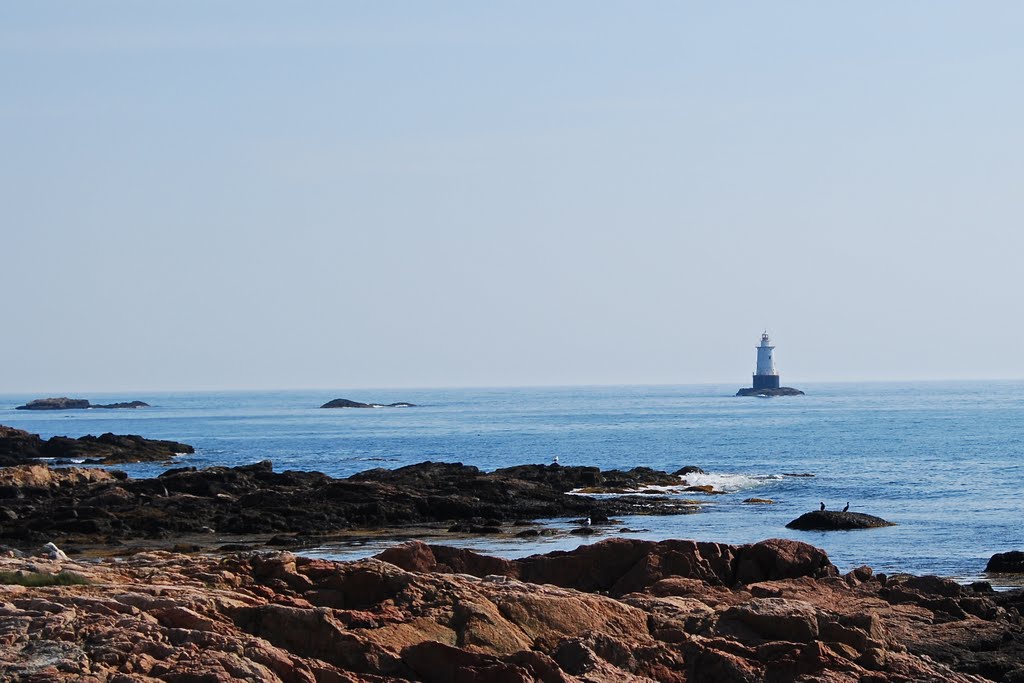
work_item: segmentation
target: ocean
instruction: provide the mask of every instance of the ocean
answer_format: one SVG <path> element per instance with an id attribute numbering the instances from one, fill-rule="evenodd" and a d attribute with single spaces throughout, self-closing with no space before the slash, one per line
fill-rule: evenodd
<path id="1" fill-rule="evenodd" d="M 707 474 L 687 477 L 690 484 L 712 484 L 730 495 L 709 496 L 697 515 L 628 518 L 587 540 L 565 534 L 529 540 L 507 537 L 452 540 L 456 544 L 508 558 L 568 548 L 614 536 L 654 539 L 674 538 L 741 543 L 776 537 L 801 540 L 823 548 L 843 572 L 864 564 L 886 573 L 938 574 L 964 581 L 986 578 L 1001 586 L 1008 580 L 983 576 L 984 564 L 993 553 L 1024 548 L 1024 381 L 947 382 L 808 384 L 805 396 L 766 399 L 734 397 L 737 385 L 160 393 L 82 394 L 95 403 L 139 399 L 154 407 L 139 410 L 15 411 L 14 407 L 41 395 L 0 395 L 0 423 L 49 436 L 115 433 L 181 441 L 196 446 L 197 454 L 180 458 L 179 466 L 239 465 L 271 459 L 276 469 L 318 470 L 339 478 L 374 467 L 393 468 L 427 460 L 471 464 L 485 470 L 526 463 L 550 463 L 557 456 L 562 465 L 594 465 L 603 469 L 645 466 L 670 471 L 694 464 Z M 824 501 L 830 510 L 845 506 L 895 522 L 895 527 L 841 532 L 799 532 L 784 525 Z M 304 553 L 343 560 L 379 552 L 380 542 L 311 549 Z M 338 397 L 373 403 L 412 402 L 418 407 L 321 410 L 319 405 Z M 156 476 L 167 468 L 164 464 L 119 465 L 133 476 Z M 749 496 L 774 500 L 774 505 L 743 505 Z M 569 530 L 572 520 L 549 520 L 554 527 Z"/>

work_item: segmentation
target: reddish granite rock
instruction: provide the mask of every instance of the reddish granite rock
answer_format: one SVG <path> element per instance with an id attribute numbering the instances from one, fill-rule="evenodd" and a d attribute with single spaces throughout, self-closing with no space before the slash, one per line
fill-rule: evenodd
<path id="1" fill-rule="evenodd" d="M 338 564 L 281 553 L 206 557 L 155 552 L 95 563 L 29 558 L 0 558 L 0 572 L 36 574 L 72 571 L 88 579 L 88 584 L 33 588 L 0 584 L 0 668 L 6 681 L 196 681 L 377 682 L 418 681 L 575 683 L 585 681 L 742 681 L 869 682 L 948 681 L 962 683 L 1022 680 L 1024 656 L 1020 593 L 983 593 L 934 577 L 899 577 L 881 582 L 862 570 L 853 585 L 811 550 L 770 541 L 749 546 L 668 542 L 647 545 L 604 543 L 567 553 L 508 562 L 413 544 L 389 554 L 394 561 L 435 571 L 410 571 L 376 558 Z M 483 571 L 485 566 L 549 574 L 585 585 L 641 588 L 620 597 L 493 574 L 480 576 L 436 570 L 442 566 Z M 761 581 L 742 582 L 736 569 L 748 554 Z M 614 565 L 615 571 L 586 571 L 570 559 Z M 673 566 L 685 567 L 693 576 L 668 575 Z M 625 551 L 641 571 L 617 560 Z"/>

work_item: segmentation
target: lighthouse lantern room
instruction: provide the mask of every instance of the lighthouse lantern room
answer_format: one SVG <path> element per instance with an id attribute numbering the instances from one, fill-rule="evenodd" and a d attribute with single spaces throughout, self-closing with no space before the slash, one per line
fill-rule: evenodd
<path id="1" fill-rule="evenodd" d="M 762 334 L 760 344 L 757 348 L 757 360 L 755 372 L 753 376 L 753 389 L 775 389 L 780 387 L 780 379 L 774 364 L 774 348 L 771 344 L 767 331 Z"/>

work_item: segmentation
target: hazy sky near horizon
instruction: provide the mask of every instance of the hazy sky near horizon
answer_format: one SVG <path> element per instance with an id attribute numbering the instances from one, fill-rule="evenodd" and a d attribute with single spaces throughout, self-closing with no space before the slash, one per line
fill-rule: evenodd
<path id="1" fill-rule="evenodd" d="M 1024 5 L 1014 2 L 532 3 L 422 2 L 43 2 L 0 4 L 0 219 L 3 253 L 0 393 L 239 388 L 312 388 L 724 382 L 748 385 L 760 331 L 771 332 L 784 385 L 815 381 L 1024 377 L 1022 286 L 1024 191 Z"/>

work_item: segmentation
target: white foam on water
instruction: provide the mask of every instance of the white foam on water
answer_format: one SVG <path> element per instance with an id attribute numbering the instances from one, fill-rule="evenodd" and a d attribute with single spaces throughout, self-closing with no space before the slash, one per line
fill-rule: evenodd
<path id="1" fill-rule="evenodd" d="M 669 495 L 678 494 L 693 494 L 694 492 L 685 490 L 690 486 L 712 486 L 714 491 L 730 493 L 761 486 L 768 482 L 779 481 L 784 478 L 782 474 L 760 475 L 755 475 L 732 473 L 720 473 L 708 472 L 703 474 L 693 473 L 680 477 L 680 485 L 648 485 L 632 489 L 623 489 L 624 493 L 593 493 L 577 489 L 570 491 L 571 495 L 581 495 L 606 498 L 621 495 L 637 494 L 654 491 Z"/>
<path id="2" fill-rule="evenodd" d="M 766 475 L 755 475 L 732 473 L 723 473 L 707 472 L 703 474 L 697 473 L 686 474 L 684 478 L 689 486 L 699 486 L 710 485 L 717 491 L 722 491 L 730 493 L 761 486 L 768 482 L 782 480 L 783 476 L 778 474 Z"/>

